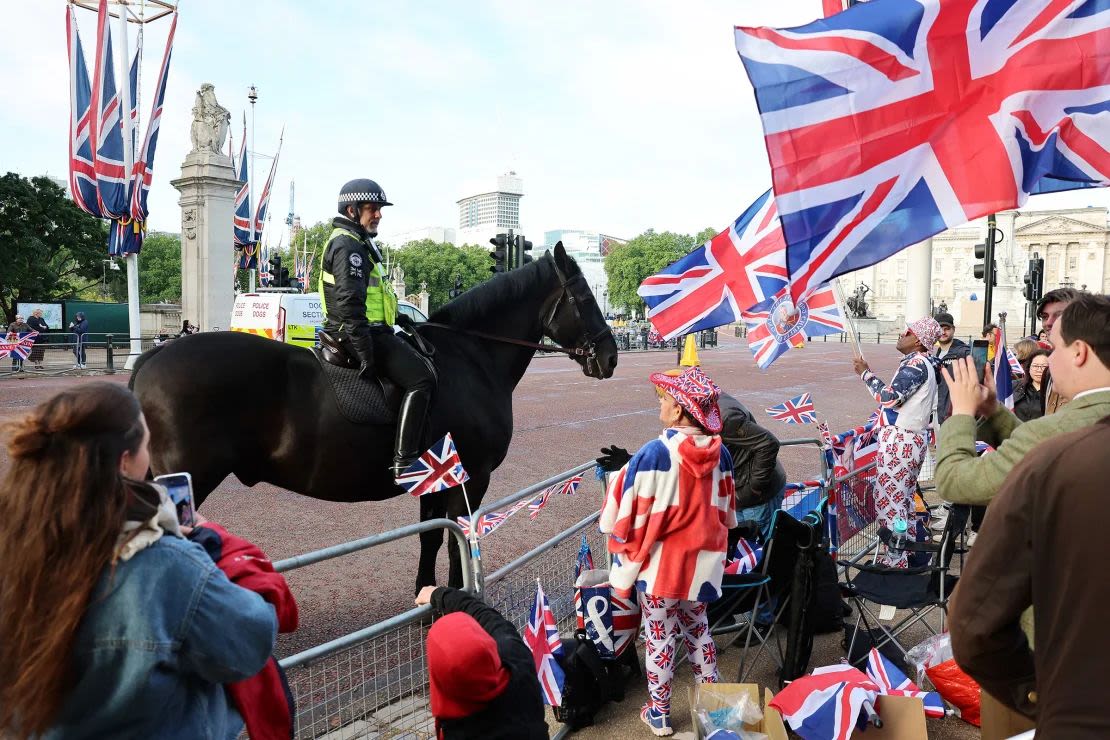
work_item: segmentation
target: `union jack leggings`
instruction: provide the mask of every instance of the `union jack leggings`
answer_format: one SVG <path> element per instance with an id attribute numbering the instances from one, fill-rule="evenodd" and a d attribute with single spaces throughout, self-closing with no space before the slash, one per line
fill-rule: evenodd
<path id="1" fill-rule="evenodd" d="M 640 598 L 646 647 L 645 664 L 649 695 L 649 706 L 663 713 L 669 713 L 677 640 L 680 633 L 685 643 L 688 660 L 698 683 L 715 683 L 719 681 L 715 644 L 710 633 L 705 603 L 651 596 L 641 592 Z"/>
<path id="2" fill-rule="evenodd" d="M 908 522 L 912 540 L 916 521 L 914 503 L 914 493 L 927 448 L 927 438 L 922 434 L 894 426 L 882 426 L 879 431 L 874 494 L 878 526 L 893 529 L 894 518 L 901 517 Z M 909 565 L 906 552 L 893 552 L 881 545 L 875 562 L 890 567 L 905 568 Z"/>

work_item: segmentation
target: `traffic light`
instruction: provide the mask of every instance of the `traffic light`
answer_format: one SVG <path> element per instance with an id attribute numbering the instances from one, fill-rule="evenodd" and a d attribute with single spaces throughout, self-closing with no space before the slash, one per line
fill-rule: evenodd
<path id="1" fill-rule="evenodd" d="M 489 268 L 492 273 L 502 273 L 512 269 L 511 258 L 511 252 L 508 234 L 501 233 L 489 241 L 494 248 L 490 256 L 494 261 L 494 265 Z"/>
<path id="2" fill-rule="evenodd" d="M 532 242 L 526 240 L 523 235 L 517 235 L 515 239 L 514 262 L 513 267 L 518 268 L 522 267 L 526 264 L 534 260 L 527 252 L 531 250 L 533 246 Z"/>
<path id="3" fill-rule="evenodd" d="M 449 298 L 453 300 L 461 295 L 464 291 L 463 282 L 460 276 L 456 275 L 454 279 L 454 287 L 449 290 Z"/>
<path id="4" fill-rule="evenodd" d="M 974 277 L 979 280 L 983 280 L 993 286 L 997 286 L 997 273 L 996 264 L 993 258 L 993 245 L 985 242 L 974 245 L 974 250 L 975 258 L 983 261 L 974 265 L 973 270 Z M 989 278 L 987 275 L 987 268 L 989 258 L 990 272 Z M 988 235 L 988 241 L 992 236 Z"/>
<path id="5" fill-rule="evenodd" d="M 1031 303 L 1038 303 L 1042 295 L 1043 291 L 1044 259 L 1035 257 L 1029 260 L 1029 268 L 1024 277 L 1025 286 L 1023 292 L 1024 297 Z"/>
<path id="6" fill-rule="evenodd" d="M 271 274 L 271 279 L 270 283 L 271 287 L 283 287 L 281 280 L 281 276 L 282 266 L 281 268 L 282 258 L 279 256 L 275 256 L 270 260 Z"/>

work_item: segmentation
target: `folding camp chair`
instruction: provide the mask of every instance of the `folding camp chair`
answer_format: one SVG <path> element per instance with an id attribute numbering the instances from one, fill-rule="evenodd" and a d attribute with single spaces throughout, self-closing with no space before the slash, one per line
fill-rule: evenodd
<path id="1" fill-rule="evenodd" d="M 866 661 L 869 647 L 883 648 L 888 645 L 894 646 L 905 660 L 907 648 L 898 641 L 898 636 L 915 624 L 922 624 L 934 635 L 944 630 L 948 598 L 959 577 L 949 572 L 952 558 L 957 551 L 956 542 L 966 525 L 970 511 L 968 506 L 952 505 L 940 544 L 929 542 L 908 543 L 906 550 L 933 553 L 928 565 L 903 569 L 892 568 L 872 563 L 838 562 L 844 569 L 846 580 L 841 586 L 842 595 L 850 600 L 858 615 L 850 637 L 846 636 L 844 645 L 850 662 L 859 667 Z M 909 611 L 897 623 L 887 628 L 868 604 Z M 929 623 L 928 617 L 935 610 L 942 612 L 939 630 Z M 867 635 L 861 635 L 861 624 Z M 857 642 L 864 649 L 856 650 Z"/>
<path id="2" fill-rule="evenodd" d="M 755 664 L 775 632 L 774 626 L 787 611 L 790 605 L 797 561 L 804 547 L 820 540 L 820 515 L 809 515 L 801 522 L 780 509 L 773 514 L 770 537 L 764 546 L 762 559 L 754 572 L 745 574 L 725 575 L 722 582 L 722 598 L 709 604 L 708 615 L 712 633 L 715 637 L 730 634 L 736 635 L 722 649 L 732 644 L 742 632 L 745 638 L 738 674 L 738 681 L 743 682 L 751 668 Z M 754 624 L 756 615 L 766 603 L 775 603 L 771 629 L 761 632 Z M 771 653 L 779 669 L 783 668 L 786 649 L 780 639 L 776 638 L 776 650 Z M 748 664 L 748 650 L 755 647 L 756 652 Z"/>

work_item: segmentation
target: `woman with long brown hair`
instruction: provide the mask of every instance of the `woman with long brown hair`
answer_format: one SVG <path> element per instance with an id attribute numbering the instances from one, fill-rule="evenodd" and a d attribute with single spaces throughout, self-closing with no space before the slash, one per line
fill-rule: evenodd
<path id="1" fill-rule="evenodd" d="M 235 737 L 243 726 L 239 714 L 228 701 L 223 685 L 258 674 L 272 653 L 276 627 L 274 609 L 258 595 L 231 583 L 200 545 L 186 539 L 163 489 L 142 481 L 149 468 L 149 433 L 136 398 L 119 383 L 95 382 L 64 391 L 5 428 L 12 465 L 0 491 L 0 721 L 0 736 L 97 737 Z"/>

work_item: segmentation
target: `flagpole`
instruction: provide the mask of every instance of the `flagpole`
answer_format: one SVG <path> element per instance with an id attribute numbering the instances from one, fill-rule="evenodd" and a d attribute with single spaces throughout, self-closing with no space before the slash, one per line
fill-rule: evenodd
<path id="1" fill-rule="evenodd" d="M 846 324 L 849 336 L 853 343 L 856 355 L 862 359 L 864 358 L 862 347 L 855 324 L 853 315 L 847 308 L 839 278 L 833 280 L 834 293 L 841 313 L 847 320 Z"/>

